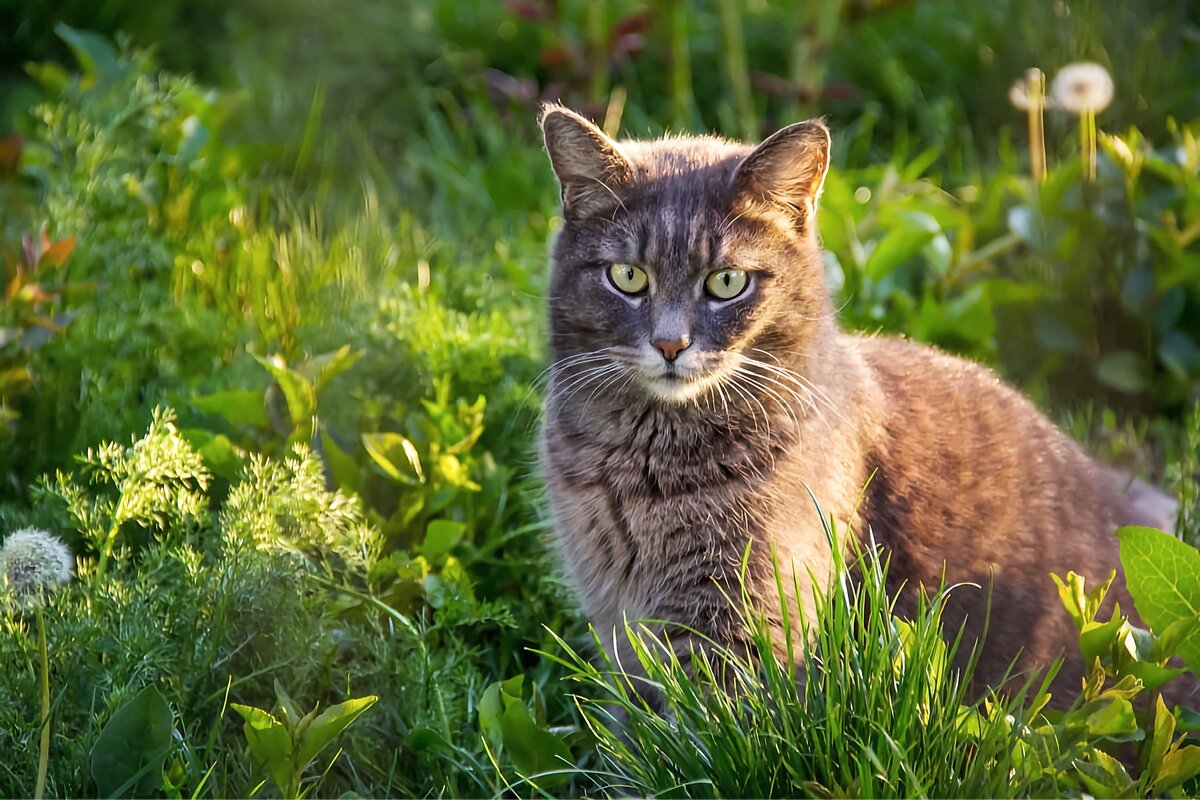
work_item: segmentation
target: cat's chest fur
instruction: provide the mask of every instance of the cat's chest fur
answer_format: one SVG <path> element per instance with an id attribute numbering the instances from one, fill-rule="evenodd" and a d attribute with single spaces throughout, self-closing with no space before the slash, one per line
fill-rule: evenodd
<path id="1" fill-rule="evenodd" d="M 542 457 L 564 563 L 590 617 L 603 626 L 671 611 L 685 616 L 705 607 L 704 598 L 717 585 L 732 587 L 748 547 L 781 540 L 767 534 L 817 523 L 811 503 L 804 502 L 805 484 L 829 473 L 821 453 L 804 454 L 799 423 L 789 417 L 729 420 L 718 414 L 650 406 L 621 407 L 607 404 L 600 410 L 572 408 L 561 414 L 551 413 L 542 434 Z M 813 563 L 824 559 L 807 552 L 790 554 Z"/>

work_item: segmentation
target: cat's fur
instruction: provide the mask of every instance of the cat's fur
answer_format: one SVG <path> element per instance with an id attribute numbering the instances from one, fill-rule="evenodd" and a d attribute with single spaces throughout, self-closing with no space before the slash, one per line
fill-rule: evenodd
<path id="1" fill-rule="evenodd" d="M 812 606 L 807 575 L 828 576 L 832 559 L 809 489 L 825 513 L 892 550 L 892 579 L 936 588 L 942 577 L 992 587 L 989 645 L 978 677 L 993 681 L 1021 647 L 1026 665 L 1043 665 L 1062 652 L 1075 655 L 1074 630 L 1048 574 L 1076 570 L 1094 585 L 1119 566 L 1114 531 L 1122 524 L 1172 525 L 1173 501 L 1096 463 L 1017 392 L 983 367 L 902 339 L 841 333 L 828 295 L 815 221 L 816 204 L 829 160 L 830 137 L 823 122 L 810 121 L 785 128 L 756 148 L 705 136 L 615 143 L 587 121 L 562 107 L 549 105 L 541 118 L 546 145 L 561 186 L 565 223 L 554 248 L 549 307 L 553 359 L 540 453 L 563 562 L 589 617 L 625 667 L 634 663 L 620 629 L 625 619 L 659 618 L 684 623 L 719 641 L 737 643 L 743 627 L 727 597 L 739 597 L 738 570 L 749 543 L 751 592 L 766 610 L 779 605 L 770 565 L 772 545 L 801 583 L 799 602 Z M 985 589 L 955 590 L 946 622 L 952 631 L 965 618 L 971 635 L 984 624 Z M 751 285 L 733 301 L 720 302 L 703 293 L 705 276 L 725 266 L 751 272 Z M 651 283 L 639 297 L 624 295 L 607 276 L 612 264 L 634 264 L 645 270 Z M 1076 655 L 1062 674 L 1077 687 L 1081 666 Z M 1119 584 L 1111 594 L 1130 610 L 1130 598 Z"/>

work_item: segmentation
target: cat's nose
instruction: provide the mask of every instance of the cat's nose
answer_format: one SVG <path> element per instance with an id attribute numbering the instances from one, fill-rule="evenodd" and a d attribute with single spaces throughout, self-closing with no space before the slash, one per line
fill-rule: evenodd
<path id="1" fill-rule="evenodd" d="M 676 338 L 670 339 L 661 338 L 653 340 L 650 344 L 661 352 L 666 361 L 672 362 L 677 358 L 678 354 L 687 348 L 690 344 L 690 338 L 685 334 Z"/>

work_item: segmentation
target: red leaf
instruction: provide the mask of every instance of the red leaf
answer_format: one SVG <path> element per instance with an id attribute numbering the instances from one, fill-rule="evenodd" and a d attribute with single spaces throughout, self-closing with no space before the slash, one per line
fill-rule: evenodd
<path id="1" fill-rule="evenodd" d="M 76 244 L 76 236 L 71 236 L 60 240 L 46 247 L 41 256 L 41 261 L 49 262 L 57 266 L 61 266 L 73 251 Z"/>

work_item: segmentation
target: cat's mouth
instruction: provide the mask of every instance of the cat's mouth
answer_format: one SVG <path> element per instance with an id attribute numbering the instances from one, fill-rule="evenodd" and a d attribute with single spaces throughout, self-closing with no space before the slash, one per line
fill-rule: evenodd
<path id="1" fill-rule="evenodd" d="M 667 364 L 649 374 L 643 369 L 642 382 L 648 392 L 660 400 L 672 404 L 681 404 L 699 397 L 722 379 L 722 369 L 685 368 L 675 364 Z"/>

